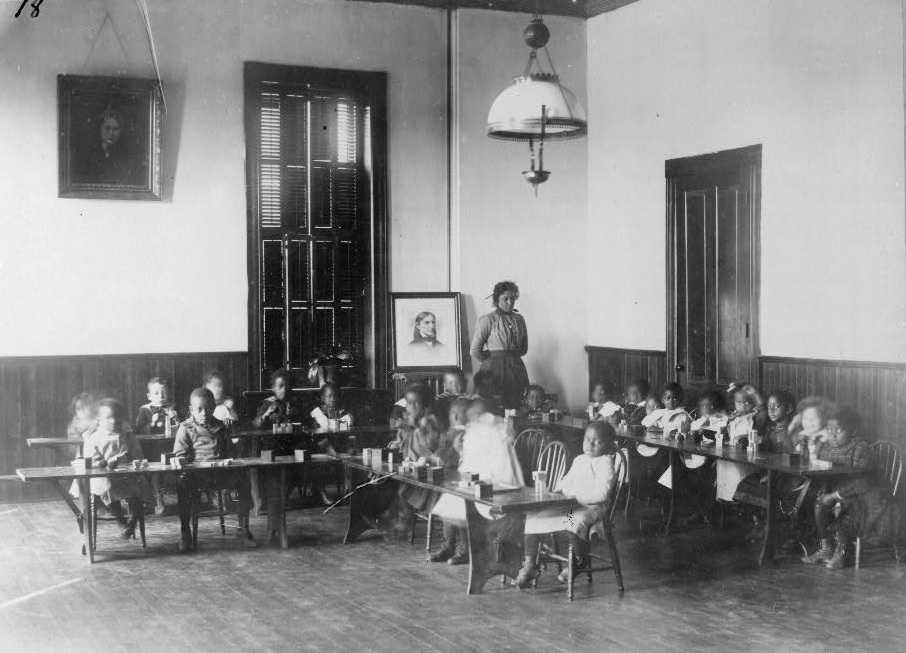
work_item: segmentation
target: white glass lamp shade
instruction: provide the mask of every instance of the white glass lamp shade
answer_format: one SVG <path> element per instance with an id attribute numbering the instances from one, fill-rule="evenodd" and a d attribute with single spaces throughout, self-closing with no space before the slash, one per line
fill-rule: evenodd
<path id="1" fill-rule="evenodd" d="M 547 117 L 545 129 L 545 139 L 566 139 L 584 135 L 587 129 L 586 114 L 573 93 L 560 84 L 557 75 L 537 74 L 515 78 L 513 83 L 502 91 L 493 102 L 487 118 L 487 136 L 498 139 L 524 141 L 539 139 L 541 134 L 542 106 L 546 107 Z"/>

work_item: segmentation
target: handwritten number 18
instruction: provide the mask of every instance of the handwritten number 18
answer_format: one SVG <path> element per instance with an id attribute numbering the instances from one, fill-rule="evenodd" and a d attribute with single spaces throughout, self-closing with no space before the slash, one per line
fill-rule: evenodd
<path id="1" fill-rule="evenodd" d="M 39 17 L 40 10 L 40 6 L 44 0 L 33 0 L 30 5 L 32 9 L 30 13 L 30 17 L 35 18 Z M 15 18 L 19 18 L 23 10 L 26 6 L 28 4 L 28 0 L 22 0 L 18 10 L 15 14 Z"/>

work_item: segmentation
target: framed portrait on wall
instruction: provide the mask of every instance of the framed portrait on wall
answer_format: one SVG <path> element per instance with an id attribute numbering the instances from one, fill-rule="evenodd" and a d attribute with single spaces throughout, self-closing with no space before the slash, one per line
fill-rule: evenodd
<path id="1" fill-rule="evenodd" d="M 69 75 L 58 75 L 59 167 L 59 197 L 83 198 L 159 200 L 161 179 L 160 153 L 161 147 L 161 95 L 158 80 Z"/>
<path id="2" fill-rule="evenodd" d="M 405 371 L 462 369 L 463 351 L 461 321 L 461 302 L 459 293 L 391 293 L 391 302 L 393 345 L 393 371 Z"/>

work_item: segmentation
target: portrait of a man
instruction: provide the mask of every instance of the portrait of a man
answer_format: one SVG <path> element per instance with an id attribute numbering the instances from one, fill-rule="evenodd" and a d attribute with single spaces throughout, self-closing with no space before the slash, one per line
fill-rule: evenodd
<path id="1" fill-rule="evenodd" d="M 434 313 L 427 311 L 422 311 L 415 317 L 412 341 L 409 343 L 410 347 L 420 347 L 426 349 L 433 349 L 444 345 L 437 338 L 437 319 Z"/>
<path id="2" fill-rule="evenodd" d="M 459 303 L 458 293 L 393 293 L 393 301 L 395 369 L 431 369 L 456 368 L 461 366 L 461 345 Z"/>
<path id="3" fill-rule="evenodd" d="M 125 79 L 60 75 L 58 79 L 60 119 L 60 197 L 97 197 L 113 199 L 159 199 L 160 171 L 160 94 L 155 80 Z"/>

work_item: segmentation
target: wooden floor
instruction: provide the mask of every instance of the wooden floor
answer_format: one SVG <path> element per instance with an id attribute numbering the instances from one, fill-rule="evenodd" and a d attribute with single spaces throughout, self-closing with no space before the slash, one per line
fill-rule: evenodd
<path id="1" fill-rule="evenodd" d="M 564 589 L 549 572 L 534 591 L 520 591 L 491 581 L 484 596 L 465 596 L 466 568 L 424 563 L 422 531 L 415 546 L 372 538 L 347 546 L 340 544 L 346 516 L 344 507 L 324 517 L 318 509 L 290 512 L 291 547 L 239 550 L 233 537 L 222 537 L 214 519 L 202 521 L 200 551 L 190 555 L 176 554 L 176 517 L 149 518 L 149 549 L 143 552 L 138 541 L 120 541 L 112 524 L 101 524 L 99 562 L 90 567 L 79 553 L 81 542 L 69 511 L 59 502 L 0 506 L 0 651 L 234 651 L 269 650 L 356 651 L 541 651 L 611 650 L 628 651 L 902 651 L 906 646 L 906 567 L 880 559 L 860 570 L 830 571 L 788 561 L 760 570 L 753 566 L 754 550 L 738 537 L 720 537 L 707 530 L 669 537 L 641 536 L 623 527 L 618 543 L 624 559 L 625 596 L 619 597 L 610 574 L 597 575 L 592 586 L 580 581 L 575 603 L 567 604 Z M 253 531 L 263 537 L 264 518 L 253 520 Z"/>

